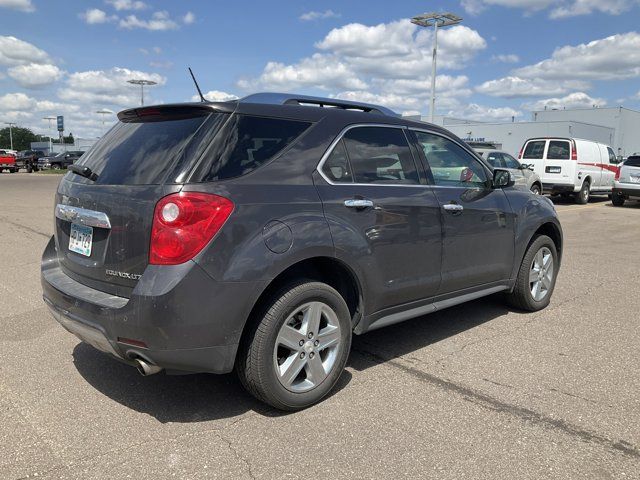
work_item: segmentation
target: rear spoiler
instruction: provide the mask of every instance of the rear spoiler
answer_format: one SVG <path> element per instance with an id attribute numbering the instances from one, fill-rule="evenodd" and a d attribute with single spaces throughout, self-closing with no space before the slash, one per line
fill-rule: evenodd
<path id="1" fill-rule="evenodd" d="M 193 103 L 147 106 L 123 110 L 117 114 L 119 120 L 123 122 L 130 122 L 159 121 L 183 119 L 206 115 L 216 112 L 232 112 L 236 104 L 227 105 L 216 103 L 208 102 L 206 103 Z"/>

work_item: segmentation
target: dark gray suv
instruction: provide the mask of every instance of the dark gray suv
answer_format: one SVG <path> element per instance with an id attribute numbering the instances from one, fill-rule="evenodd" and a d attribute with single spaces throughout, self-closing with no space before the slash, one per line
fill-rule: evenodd
<path id="1" fill-rule="evenodd" d="M 516 308 L 532 311 L 548 306 L 560 264 L 563 235 L 554 207 L 547 198 L 515 189 L 509 172 L 486 165 L 458 138 L 438 126 L 403 119 L 384 107 L 332 99 L 280 94 L 256 94 L 234 102 L 166 105 L 131 109 L 119 113 L 119 122 L 73 166 L 59 184 L 55 202 L 55 232 L 42 257 L 42 282 L 45 302 L 60 323 L 86 343 L 138 368 L 142 374 L 193 372 L 226 373 L 236 369 L 244 386 L 256 397 L 282 410 L 308 407 L 323 398 L 336 383 L 346 363 L 353 333 L 358 334 L 501 291 Z"/>

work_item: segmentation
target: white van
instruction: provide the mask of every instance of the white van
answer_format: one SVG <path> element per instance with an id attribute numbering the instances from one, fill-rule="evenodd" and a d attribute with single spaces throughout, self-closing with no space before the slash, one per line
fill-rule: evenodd
<path id="1" fill-rule="evenodd" d="M 591 194 L 611 194 L 616 170 L 616 158 L 612 148 L 604 144 L 588 140 L 573 138 L 533 138 L 527 140 L 519 154 L 520 163 L 531 165 L 542 181 L 544 193 L 568 195 L 574 195 L 576 203 L 583 204 L 587 203 Z"/>

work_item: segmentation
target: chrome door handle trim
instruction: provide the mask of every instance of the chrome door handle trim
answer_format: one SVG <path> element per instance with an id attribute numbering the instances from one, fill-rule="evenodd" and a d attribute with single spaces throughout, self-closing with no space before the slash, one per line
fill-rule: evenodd
<path id="1" fill-rule="evenodd" d="M 349 199 L 344 201 L 344 205 L 349 208 L 362 208 L 373 207 L 374 203 L 370 200 L 362 199 Z"/>
<path id="2" fill-rule="evenodd" d="M 459 212 L 464 210 L 464 208 L 462 205 L 456 204 L 444 204 L 443 207 L 444 210 L 448 211 Z"/>
<path id="3" fill-rule="evenodd" d="M 88 226 L 100 228 L 110 229 L 111 227 L 110 221 L 108 217 L 105 213 L 67 205 L 57 204 L 55 210 L 55 216 L 59 219 L 66 221 L 77 223 Z"/>

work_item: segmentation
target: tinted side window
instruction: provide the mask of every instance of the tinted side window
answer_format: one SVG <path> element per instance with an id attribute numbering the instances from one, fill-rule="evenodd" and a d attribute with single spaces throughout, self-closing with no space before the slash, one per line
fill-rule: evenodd
<path id="1" fill-rule="evenodd" d="M 238 177 L 258 168 L 274 157 L 292 142 L 309 127 L 311 123 L 278 118 L 257 117 L 248 115 L 234 114 L 216 136 L 205 154 L 205 159 L 198 167 L 194 177 L 197 181 L 204 182 Z"/>
<path id="2" fill-rule="evenodd" d="M 510 155 L 505 153 L 503 153 L 503 158 L 505 162 L 506 168 L 515 169 L 519 169 L 520 167 L 520 163 L 514 158 Z"/>
<path id="3" fill-rule="evenodd" d="M 547 155 L 547 159 L 551 159 L 566 160 L 570 159 L 570 147 L 569 142 L 565 141 L 553 141 L 553 140 L 549 142 L 549 146 Z"/>
<path id="4" fill-rule="evenodd" d="M 443 137 L 428 133 L 415 131 L 416 137 L 424 152 L 436 185 L 448 186 L 481 187 L 486 187 L 487 176 L 484 169 L 478 160 L 457 144 Z"/>
<path id="5" fill-rule="evenodd" d="M 353 182 L 351 170 L 343 140 L 340 140 L 334 147 L 331 153 L 323 165 L 322 171 L 332 182 L 339 183 L 349 183 Z"/>
<path id="6" fill-rule="evenodd" d="M 527 144 L 523 154 L 523 159 L 542 159 L 543 157 L 546 142 L 544 139 L 539 141 L 531 141 Z"/>
<path id="7" fill-rule="evenodd" d="M 502 154 L 497 152 L 489 152 L 487 155 L 487 160 L 493 167 L 498 168 L 505 168 L 505 164 L 504 159 Z"/>
<path id="8" fill-rule="evenodd" d="M 358 183 L 406 184 L 419 184 L 418 177 L 413 157 L 403 131 L 397 128 L 375 127 L 360 127 L 349 130 L 343 137 L 350 162 L 354 181 Z"/>
<path id="9" fill-rule="evenodd" d="M 609 147 L 607 147 L 608 155 L 610 164 L 611 163 L 617 163 L 617 160 L 615 154 L 611 148 Z"/>

